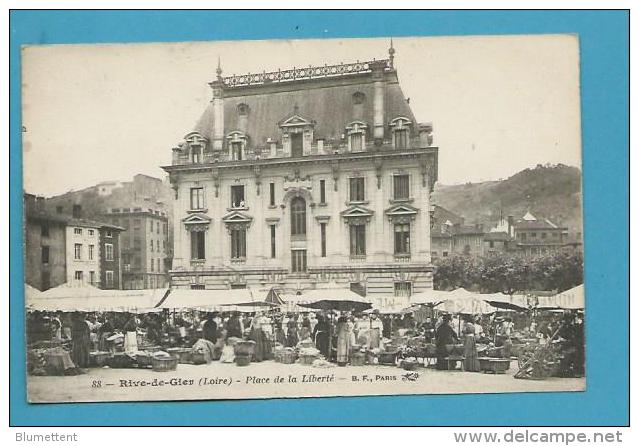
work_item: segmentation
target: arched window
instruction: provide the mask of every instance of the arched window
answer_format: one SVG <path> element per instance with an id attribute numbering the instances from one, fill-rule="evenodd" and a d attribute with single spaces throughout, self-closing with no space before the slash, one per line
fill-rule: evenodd
<path id="1" fill-rule="evenodd" d="M 291 236 L 306 236 L 306 204 L 305 200 L 301 197 L 294 197 L 291 202 Z"/>

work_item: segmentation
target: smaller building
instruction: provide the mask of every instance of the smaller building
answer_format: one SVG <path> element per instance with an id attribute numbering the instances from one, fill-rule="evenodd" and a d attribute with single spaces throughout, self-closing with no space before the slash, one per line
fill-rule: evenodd
<path id="1" fill-rule="evenodd" d="M 120 246 L 121 234 L 124 228 L 115 225 L 107 224 L 102 224 L 99 230 L 100 256 L 100 287 L 104 289 L 123 289 L 122 274 L 122 259 Z"/>
<path id="2" fill-rule="evenodd" d="M 50 214 L 39 208 L 35 195 L 25 194 L 24 243 L 24 264 L 25 282 L 31 286 L 41 291 L 61 285 L 67 281 L 66 264 L 66 219 Z"/>
<path id="3" fill-rule="evenodd" d="M 523 217 L 515 222 L 513 226 L 513 235 L 515 239 L 518 250 L 525 256 L 532 256 L 555 252 L 562 250 L 567 239 L 568 231 L 567 227 L 561 227 L 552 222 L 548 219 L 538 219 L 528 211 Z"/>
<path id="4" fill-rule="evenodd" d="M 99 221 L 82 218 L 82 206 L 76 205 L 73 209 L 73 217 L 58 213 L 50 213 L 45 209 L 44 199 L 25 193 L 25 217 L 24 221 L 25 233 L 25 282 L 41 291 L 67 283 L 79 283 L 88 284 L 105 289 L 121 289 L 119 236 L 123 228 Z"/>
<path id="5" fill-rule="evenodd" d="M 452 249 L 454 253 L 459 254 L 467 255 L 475 257 L 481 257 L 484 253 L 484 239 L 485 233 L 483 224 L 465 225 L 458 224 L 453 227 Z"/>
<path id="6" fill-rule="evenodd" d="M 485 234 L 483 241 L 484 241 L 483 251 L 485 255 L 489 255 L 509 252 L 516 249 L 513 238 L 507 232 L 499 231 L 492 231 Z"/>
<path id="7" fill-rule="evenodd" d="M 100 279 L 101 275 L 100 268 L 100 223 L 88 220 L 76 218 L 67 219 L 66 232 L 66 282 L 86 283 L 95 286 L 100 286 Z"/>
<path id="8" fill-rule="evenodd" d="M 168 283 L 168 272 L 171 266 L 172 251 L 170 243 L 168 221 L 167 214 L 162 210 L 155 208 L 144 208 L 140 205 L 132 208 L 113 208 L 102 217 L 110 222 L 110 224 L 124 229 L 121 242 L 122 256 L 122 283 L 124 289 L 142 289 L 165 288 Z"/>

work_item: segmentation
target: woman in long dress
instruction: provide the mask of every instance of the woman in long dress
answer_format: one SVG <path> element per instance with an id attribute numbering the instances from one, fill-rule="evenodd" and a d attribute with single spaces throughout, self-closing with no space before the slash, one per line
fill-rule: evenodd
<path id="1" fill-rule="evenodd" d="M 297 316 L 292 316 L 294 317 L 290 317 L 287 323 L 287 347 L 296 347 L 299 341 L 298 333 L 298 329 Z"/>
<path id="2" fill-rule="evenodd" d="M 262 319 L 260 315 L 256 315 L 252 320 L 251 324 L 250 339 L 255 342 L 254 353 L 254 359 L 256 362 L 260 362 L 264 360 L 265 351 L 264 350 L 264 334 L 262 330 L 261 321 Z"/>
<path id="3" fill-rule="evenodd" d="M 286 335 L 282 327 L 282 320 L 280 319 L 276 319 L 273 324 L 274 332 L 274 336 L 275 342 L 283 346 L 285 346 L 287 342 L 286 341 Z"/>
<path id="4" fill-rule="evenodd" d="M 330 347 L 330 326 L 323 315 L 318 316 L 318 321 L 314 328 L 313 335 L 316 347 L 327 360 L 329 359 Z"/>
<path id="5" fill-rule="evenodd" d="M 337 325 L 337 362 L 339 366 L 344 366 L 348 363 L 351 345 L 351 332 L 349 328 L 349 322 L 346 316 L 343 315 L 338 318 Z"/>
<path id="6" fill-rule="evenodd" d="M 299 337 L 300 341 L 302 341 L 309 340 L 311 335 L 311 323 L 309 318 L 307 314 L 304 314 L 301 325 L 301 328 L 299 332 Z"/>
<path id="7" fill-rule="evenodd" d="M 128 353 L 136 352 L 138 350 L 137 339 L 137 322 L 135 316 L 132 316 L 124 326 L 125 335 L 124 342 L 124 351 Z"/>
<path id="8" fill-rule="evenodd" d="M 468 318 L 465 323 L 462 332 L 464 343 L 464 354 L 465 358 L 464 363 L 464 367 L 465 371 L 474 372 L 480 371 L 480 365 L 476 346 L 475 331 L 475 327 L 470 318 Z"/>
<path id="9" fill-rule="evenodd" d="M 76 367 L 83 368 L 87 367 L 89 364 L 90 340 L 90 330 L 83 314 L 79 313 L 75 315 L 72 324 L 72 358 Z"/>

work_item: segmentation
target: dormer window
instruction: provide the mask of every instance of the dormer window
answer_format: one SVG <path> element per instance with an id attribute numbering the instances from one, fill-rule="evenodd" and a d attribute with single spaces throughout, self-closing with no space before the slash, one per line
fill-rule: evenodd
<path id="1" fill-rule="evenodd" d="M 196 132 L 192 132 L 185 137 L 186 142 L 188 145 L 190 162 L 195 163 L 204 163 L 204 150 L 206 146 L 206 140 L 203 136 Z"/>
<path id="2" fill-rule="evenodd" d="M 240 142 L 231 142 L 231 159 L 236 161 L 241 160 L 242 160 L 242 143 Z"/>
<path id="3" fill-rule="evenodd" d="M 348 139 L 348 143 L 349 151 L 354 152 L 359 152 L 364 151 L 365 145 L 365 135 L 367 127 L 366 124 L 360 121 L 356 121 L 349 124 L 346 128 L 346 134 Z"/>
<path id="4" fill-rule="evenodd" d="M 279 122 L 278 125 L 282 133 L 282 143 L 284 153 L 292 157 L 301 157 L 311 154 L 311 148 L 314 137 L 314 131 L 315 121 L 306 118 L 300 115 L 298 107 L 295 105 L 293 114 Z"/>
<path id="5" fill-rule="evenodd" d="M 235 131 L 228 134 L 227 137 L 229 153 L 228 154 L 230 160 L 236 161 L 240 161 L 246 159 L 247 135 L 240 131 Z"/>
<path id="6" fill-rule="evenodd" d="M 201 163 L 202 161 L 202 148 L 197 146 L 191 148 L 191 162 L 194 163 Z"/>
<path id="7" fill-rule="evenodd" d="M 393 144 L 394 149 L 405 149 L 409 146 L 408 142 L 410 134 L 410 127 L 412 123 L 408 118 L 404 117 L 397 117 L 391 121 L 390 125 L 392 134 Z"/>

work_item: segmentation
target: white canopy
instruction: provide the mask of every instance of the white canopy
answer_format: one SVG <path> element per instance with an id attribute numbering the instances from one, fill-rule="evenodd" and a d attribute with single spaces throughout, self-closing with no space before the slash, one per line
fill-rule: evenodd
<path id="1" fill-rule="evenodd" d="M 156 311 L 154 307 L 167 293 L 168 289 L 122 290 L 102 290 L 91 286 L 81 287 L 69 287 L 61 286 L 46 291 L 35 297 L 27 297 L 27 310 L 32 311 L 58 311 L 69 312 L 78 311 L 125 312 L 140 313 Z"/>
<path id="2" fill-rule="evenodd" d="M 410 301 L 413 304 L 438 304 L 436 309 L 451 313 L 481 314 L 494 312 L 496 310 L 485 301 L 496 295 L 474 293 L 463 288 L 459 288 L 452 291 L 431 290 L 416 294 L 411 296 Z"/>
<path id="3" fill-rule="evenodd" d="M 582 284 L 553 296 L 540 296 L 538 299 L 538 307 L 543 308 L 581 309 L 585 308 L 585 300 L 584 285 Z"/>
<path id="4" fill-rule="evenodd" d="M 222 310 L 231 311 L 223 306 L 234 305 L 241 305 L 257 301 L 249 289 L 213 290 L 173 289 L 165 300 L 158 305 L 157 308 L 168 309 L 196 309 L 205 311 L 208 310 Z"/>
<path id="5" fill-rule="evenodd" d="M 296 303 L 310 303 L 322 301 L 346 301 L 368 303 L 369 301 L 364 297 L 347 288 L 323 288 L 321 289 L 308 290 L 299 295 L 287 295 L 288 301 Z"/>
<path id="6" fill-rule="evenodd" d="M 408 313 L 412 311 L 411 304 L 405 305 L 407 304 L 394 304 L 396 305 L 385 306 L 375 305 L 370 309 L 364 311 L 364 313 L 370 313 L 377 312 L 381 314 L 393 314 L 395 315 Z"/>
<path id="7" fill-rule="evenodd" d="M 414 294 L 410 296 L 410 304 L 434 304 L 442 302 L 451 298 L 451 291 L 433 290 L 423 292 Z"/>

